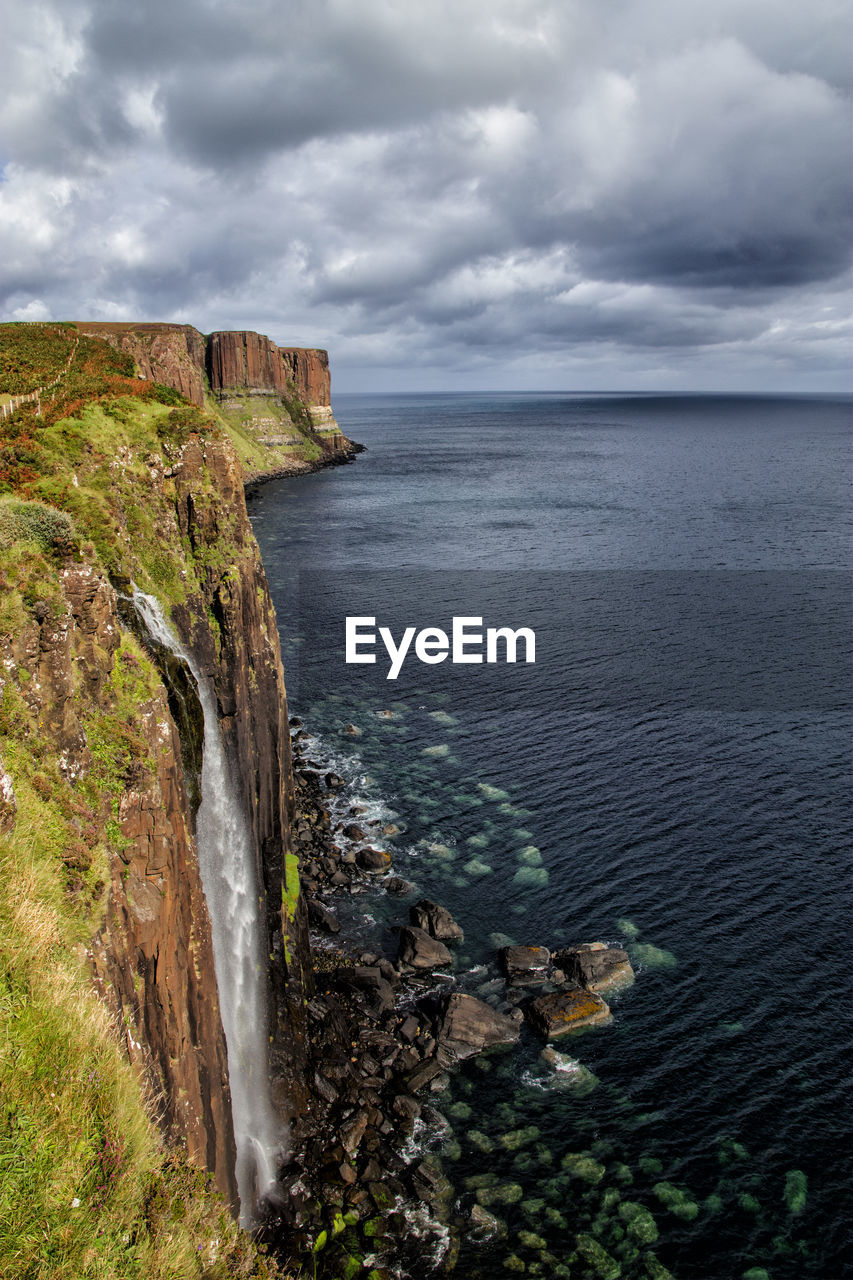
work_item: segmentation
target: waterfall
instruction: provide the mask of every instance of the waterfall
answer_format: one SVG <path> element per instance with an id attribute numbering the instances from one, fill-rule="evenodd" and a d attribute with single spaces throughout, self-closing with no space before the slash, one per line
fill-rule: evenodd
<path id="1" fill-rule="evenodd" d="M 213 687 L 168 625 L 157 599 L 134 588 L 132 603 L 151 638 L 186 663 L 197 684 L 204 725 L 201 801 L 196 818 L 196 839 L 202 884 L 211 922 L 215 972 L 222 1023 L 226 1041 L 236 1152 L 236 1178 L 240 1204 L 240 1224 L 251 1227 L 258 1200 L 274 1193 L 277 1166 L 285 1151 L 286 1127 L 274 1113 L 270 1099 L 268 1043 L 267 970 L 262 940 L 265 935 L 263 908 L 256 875 L 254 844 L 235 776 L 228 763 L 221 736 Z"/>

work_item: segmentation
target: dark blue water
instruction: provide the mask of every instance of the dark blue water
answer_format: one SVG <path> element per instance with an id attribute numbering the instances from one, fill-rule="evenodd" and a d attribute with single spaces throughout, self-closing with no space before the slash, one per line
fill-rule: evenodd
<path id="1" fill-rule="evenodd" d="M 291 702 L 348 775 L 372 814 L 393 814 L 404 832 L 391 841 L 398 870 L 451 908 L 467 932 L 455 965 L 468 989 L 487 995 L 496 945 L 603 940 L 628 946 L 638 974 L 634 986 L 612 1000 L 613 1022 L 557 1046 L 592 1075 L 553 1073 L 531 1035 L 514 1054 L 469 1066 L 441 1102 L 455 1131 L 440 1156 L 465 1205 L 476 1196 L 506 1223 L 508 1238 L 495 1246 L 463 1245 L 457 1275 L 493 1278 L 512 1257 L 531 1275 L 704 1278 L 711 1280 L 836 1280 L 849 1275 L 851 1108 L 849 579 L 849 400 L 503 395 L 339 397 L 335 410 L 345 432 L 370 448 L 353 466 L 262 486 L 249 504 L 279 614 Z M 449 626 L 453 614 L 482 615 L 487 625 L 531 625 L 541 643 L 535 666 L 424 666 L 413 659 L 393 684 L 384 669 L 344 665 L 343 617 L 356 611 L 393 626 Z M 382 897 L 348 904 L 364 933 L 384 938 L 401 905 Z M 595 1263 L 588 1241 L 597 1241 L 613 1261 Z"/>

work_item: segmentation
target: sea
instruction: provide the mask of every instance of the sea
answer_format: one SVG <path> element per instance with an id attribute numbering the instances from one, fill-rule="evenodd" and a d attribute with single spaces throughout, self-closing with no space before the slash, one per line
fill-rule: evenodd
<path id="1" fill-rule="evenodd" d="M 496 1005 L 505 1000 L 495 958 L 509 942 L 553 948 L 598 941 L 628 949 L 636 981 L 610 996 L 611 1021 L 556 1042 L 556 1057 L 526 1028 L 518 1048 L 467 1062 L 434 1100 L 446 1123 L 420 1136 L 441 1162 L 462 1216 L 477 1202 L 500 1222 L 500 1237 L 483 1242 L 466 1232 L 454 1274 L 467 1280 L 514 1274 L 664 1280 L 840 1280 L 851 1275 L 851 1047 L 851 892 L 850 399 L 842 397 L 503 393 L 337 396 L 334 411 L 344 433 L 368 447 L 353 464 L 258 485 L 248 502 L 278 614 L 291 712 L 303 718 L 313 754 L 347 777 L 346 812 L 386 826 L 396 872 L 451 910 L 466 934 L 454 952 L 454 982 Z M 409 902 L 376 889 L 338 904 L 363 945 L 392 954 Z M 382 627 L 396 648 L 407 628 L 425 632 L 419 659 L 414 638 L 393 681 Z M 346 618 L 361 618 L 359 654 L 376 661 L 347 662 Z M 519 631 L 514 653 L 501 635 L 488 662 L 487 629 Z M 453 619 L 465 618 L 466 643 L 452 654 Z"/>

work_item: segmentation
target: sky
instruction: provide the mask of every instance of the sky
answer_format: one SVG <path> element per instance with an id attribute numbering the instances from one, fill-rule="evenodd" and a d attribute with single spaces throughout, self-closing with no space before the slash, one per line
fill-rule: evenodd
<path id="1" fill-rule="evenodd" d="M 840 0 L 353 0 L 0 0 L 5 53 L 0 102 L 0 319 L 180 320 L 202 329 L 255 328 L 282 344 L 329 349 L 335 390 L 602 389 L 831 391 L 851 388 L 851 6 Z"/>

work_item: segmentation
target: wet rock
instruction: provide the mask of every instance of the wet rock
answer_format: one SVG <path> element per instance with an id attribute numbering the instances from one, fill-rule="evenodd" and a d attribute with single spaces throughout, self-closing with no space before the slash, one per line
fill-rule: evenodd
<path id="1" fill-rule="evenodd" d="M 416 887 L 413 883 L 397 876 L 393 876 L 385 882 L 386 892 L 401 896 L 407 895 L 414 892 Z"/>
<path id="2" fill-rule="evenodd" d="M 387 870 L 391 864 L 391 855 L 385 851 L 365 846 L 356 851 L 356 861 L 360 869 L 371 872 L 379 872 Z"/>
<path id="3" fill-rule="evenodd" d="M 553 1040 L 581 1027 L 592 1027 L 610 1018 L 610 1010 L 604 1000 L 593 991 L 571 990 L 567 991 L 554 991 L 533 1001 L 525 1007 L 524 1014 L 533 1029 L 547 1040 Z"/>
<path id="4" fill-rule="evenodd" d="M 429 899 L 423 899 L 410 908 L 410 923 L 434 938 L 442 941 L 461 941 L 464 937 L 463 930 L 445 907 Z"/>
<path id="5" fill-rule="evenodd" d="M 366 831 L 356 823 L 348 823 L 342 829 L 342 833 L 345 838 L 355 842 L 364 840 L 367 836 Z"/>
<path id="6" fill-rule="evenodd" d="M 499 960 L 502 971 L 511 985 L 527 985 L 547 981 L 551 956 L 548 948 L 537 946 L 508 946 L 501 949 L 499 953 Z"/>
<path id="7" fill-rule="evenodd" d="M 554 962 L 564 970 L 569 981 L 575 982 L 592 991 L 605 990 L 617 985 L 626 985 L 634 980 L 634 972 L 627 952 L 620 948 L 607 947 L 599 942 L 565 949 L 555 953 Z"/>
<path id="8" fill-rule="evenodd" d="M 330 790 L 335 790 L 343 788 L 346 784 L 344 779 L 338 774 L 330 771 L 326 773 L 324 779 L 326 787 Z"/>
<path id="9" fill-rule="evenodd" d="M 505 1238 L 507 1234 L 507 1227 L 502 1221 L 479 1204 L 475 1204 L 472 1208 L 470 1214 L 471 1231 L 468 1237 L 476 1243 L 486 1243 L 493 1240 Z"/>
<path id="10" fill-rule="evenodd" d="M 485 1003 L 470 995 L 454 992 L 445 999 L 439 1025 L 437 1057 L 442 1066 L 447 1067 L 460 1060 L 474 1056 L 493 1046 L 515 1044 L 519 1038 L 520 1026 L 517 1022 L 498 1013 Z"/>
<path id="11" fill-rule="evenodd" d="M 309 920 L 312 925 L 327 932 L 335 934 L 340 931 L 340 924 L 334 912 L 315 899 L 309 899 L 307 907 Z"/>
<path id="12" fill-rule="evenodd" d="M 431 969 L 452 964 L 452 954 L 442 942 L 432 937 L 422 929 L 412 926 L 401 928 L 399 943 L 398 957 L 401 962 L 415 969 Z"/>

